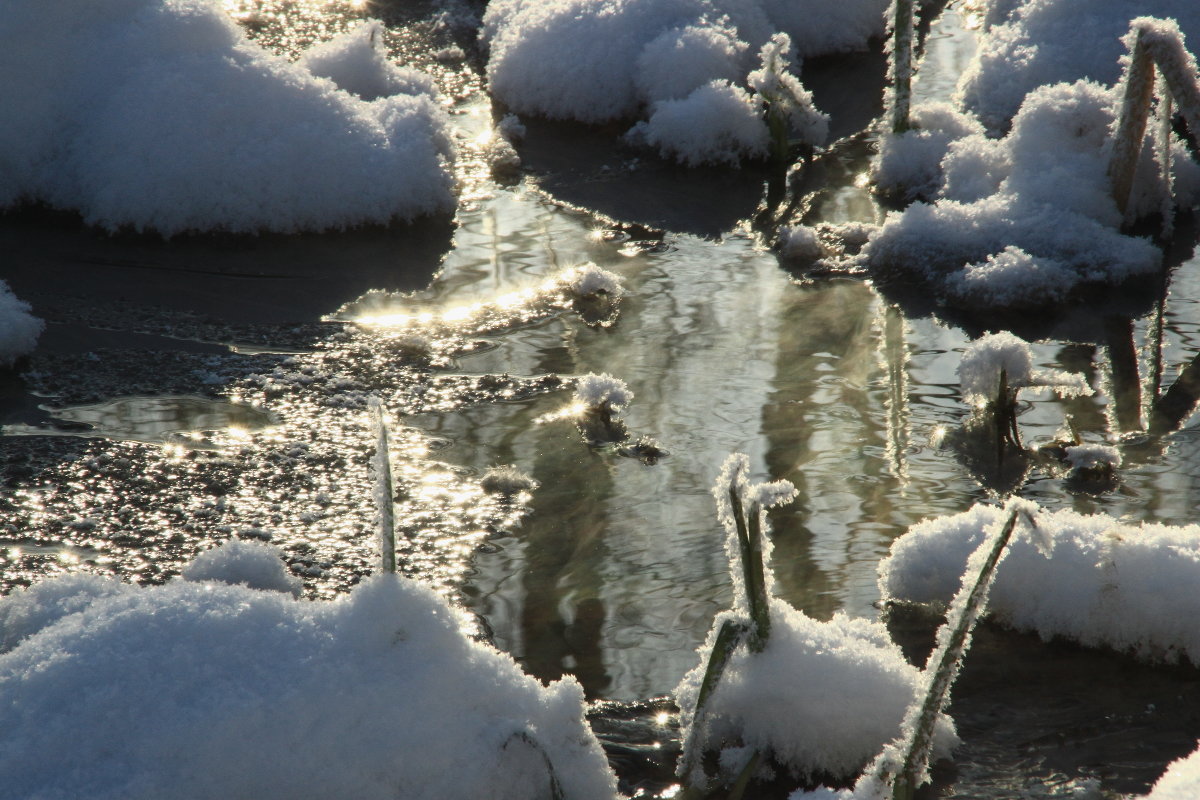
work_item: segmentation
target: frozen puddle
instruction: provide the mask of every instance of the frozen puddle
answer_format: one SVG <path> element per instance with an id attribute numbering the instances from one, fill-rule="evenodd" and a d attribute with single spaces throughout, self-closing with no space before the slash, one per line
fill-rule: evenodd
<path id="1" fill-rule="evenodd" d="M 225 440 L 236 440 L 250 431 L 260 430 L 276 423 L 275 415 L 250 405 L 193 396 L 131 396 L 98 403 L 60 408 L 39 407 L 51 417 L 42 425 L 14 424 L 0 427 L 1 435 L 63 435 L 172 445 L 190 449 L 216 449 Z"/>

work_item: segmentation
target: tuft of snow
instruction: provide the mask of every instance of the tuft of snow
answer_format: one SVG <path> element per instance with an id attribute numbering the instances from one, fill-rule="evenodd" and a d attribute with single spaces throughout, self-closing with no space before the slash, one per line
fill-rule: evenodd
<path id="1" fill-rule="evenodd" d="M 9 0 L 0 17 L 0 208 L 31 201 L 80 212 L 86 223 L 112 230 L 127 228 L 170 236 L 187 231 L 292 232 L 384 223 L 453 208 L 452 139 L 448 114 L 423 89 L 429 85 L 404 72 L 416 94 L 394 94 L 368 103 L 249 40 L 217 0 L 129 0 L 98 4 L 87 0 Z M 351 57 L 376 58 L 349 34 L 314 62 L 348 69 Z M 371 62 L 377 74 L 383 68 L 394 84 L 402 73 Z"/>
<path id="2" fill-rule="evenodd" d="M 603 294 L 614 300 L 618 299 L 625 293 L 619 277 L 615 274 L 599 267 L 592 262 L 588 262 L 572 269 L 564 276 L 568 283 L 568 287 L 573 294 L 578 297 L 585 297 L 590 295 Z"/>
<path id="3" fill-rule="evenodd" d="M 507 140 L 511 143 L 522 141 L 526 134 L 526 128 L 517 115 L 508 112 L 499 122 L 496 126 L 496 130 Z"/>
<path id="4" fill-rule="evenodd" d="M 316 76 L 330 79 L 341 89 L 368 101 L 399 94 L 436 96 L 437 92 L 432 78 L 419 70 L 399 66 L 389 60 L 384 42 L 385 25 L 380 20 L 365 20 L 353 28 L 325 42 L 313 46 L 301 56 L 297 63 Z"/>
<path id="5" fill-rule="evenodd" d="M 1055 543 L 1052 555 L 1046 559 L 1032 537 L 1015 538 L 990 594 L 991 618 L 1019 630 L 1035 631 L 1045 639 L 1062 636 L 1092 647 L 1109 647 L 1151 662 L 1175 662 L 1184 657 L 1195 663 L 1200 655 L 1200 526 L 1171 526 L 1149 523 L 1129 525 L 1105 515 L 1087 516 L 1066 510 L 1038 513 L 1034 518 L 1038 530 Z M 969 555 L 977 547 L 986 529 L 1001 517 L 1001 509 L 979 505 L 966 512 L 917 523 L 893 543 L 890 554 L 879 566 L 879 586 L 883 598 L 915 603 L 947 603 L 957 590 Z"/>
<path id="6" fill-rule="evenodd" d="M 922 682 L 920 670 L 908 664 L 881 622 L 850 618 L 839 612 L 828 622 L 815 621 L 784 602 L 770 600 L 771 636 L 762 653 L 751 653 L 743 646 L 732 656 L 717 688 L 706 703 L 705 728 L 696 742 L 709 751 L 737 742 L 771 755 L 798 777 L 824 773 L 851 777 L 875 756 L 884 744 L 899 735 L 901 721 Z M 699 649 L 700 663 L 685 676 L 674 692 L 684 720 L 692 719 L 709 652 L 728 613 L 718 616 L 705 644 Z M 949 718 L 940 719 L 937 738 L 939 751 L 945 753 L 958 741 Z"/>
<path id="7" fill-rule="evenodd" d="M 658 149 L 663 156 L 671 157 L 688 166 L 725 163 L 735 165 L 745 157 L 765 157 L 768 147 L 768 133 L 762 119 L 762 104 L 742 88 L 725 81 L 713 81 L 697 88 L 685 98 L 656 103 L 648 120 L 638 123 L 627 135 L 633 141 L 640 140 Z"/>
<path id="8" fill-rule="evenodd" d="M 469 639 L 458 627 L 456 613 L 429 589 L 389 574 L 370 578 L 334 601 L 297 601 L 285 595 L 223 584 L 173 581 L 161 586 L 137 587 L 98 577 L 77 575 L 49 580 L 0 599 L 0 619 L 22 623 L 24 635 L 0 656 L 0 767 L 6 796 L 110 799 L 246 797 L 299 800 L 335 797 L 457 800 L 549 796 L 556 780 L 562 797 L 580 800 L 616 798 L 616 782 L 597 740 L 585 724 L 583 690 L 569 677 L 546 686 L 521 672 L 511 657 Z"/>
<path id="9" fill-rule="evenodd" d="M 1010 244 L 997 254 L 989 254 L 983 262 L 966 264 L 961 271 L 948 276 L 946 283 L 947 295 L 957 298 L 988 297 L 990 301 L 1003 306 L 1016 306 L 1028 301 L 1051 302 L 1062 300 L 1077 282 L 1076 274 L 1065 264 L 1052 258 L 1037 258 Z"/>
<path id="10" fill-rule="evenodd" d="M 44 328 L 44 322 L 39 318 L 33 316 L 29 305 L 15 296 L 4 281 L 0 279 L 0 367 L 12 366 L 16 360 L 32 352 Z"/>
<path id="11" fill-rule="evenodd" d="M 234 585 L 243 585 L 253 589 L 288 593 L 299 597 L 303 582 L 289 574 L 283 561 L 281 551 L 276 547 L 260 542 L 232 539 L 199 554 L 183 569 L 181 577 L 185 580 L 194 582 L 213 581 Z"/>
<path id="12" fill-rule="evenodd" d="M 1087 396 L 1094 393 L 1081 374 L 1052 370 L 1037 370 L 1033 368 L 1032 352 L 1028 343 L 1008 331 L 986 335 L 971 343 L 962 354 L 957 370 L 963 401 L 976 407 L 997 399 L 1002 370 L 1010 390 L 1032 387 L 1053 388 L 1063 396 Z"/>
<path id="13" fill-rule="evenodd" d="M 577 381 L 575 389 L 575 401 L 583 405 L 592 408 L 605 405 L 613 409 L 621 409 L 628 406 L 634 398 L 634 394 L 623 381 L 607 373 L 599 374 L 591 373 L 582 377 Z"/>
<path id="14" fill-rule="evenodd" d="M 784 258 L 805 263 L 812 263 L 828 255 L 827 249 L 820 239 L 816 229 L 805 225 L 795 225 L 783 228 L 780 233 L 780 252 Z"/>
<path id="15" fill-rule="evenodd" d="M 1116 469 L 1122 465 L 1122 458 L 1118 449 L 1110 445 L 1094 444 L 1089 443 L 1065 447 L 1066 460 L 1074 470 Z"/>

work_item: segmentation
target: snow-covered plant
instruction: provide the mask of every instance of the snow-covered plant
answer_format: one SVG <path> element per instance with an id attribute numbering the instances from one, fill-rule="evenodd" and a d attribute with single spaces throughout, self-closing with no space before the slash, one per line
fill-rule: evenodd
<path id="1" fill-rule="evenodd" d="M 858 800 L 911 800 L 917 788 L 928 781 L 928 767 L 932 751 L 936 723 L 942 710 L 949 700 L 950 692 L 970 644 L 974 626 L 985 609 L 992 584 L 1009 542 L 1022 518 L 1034 534 L 1038 533 L 1033 517 L 1038 507 L 1027 501 L 1012 499 L 1006 505 L 1002 523 L 993 526 L 969 559 L 959 590 L 950 605 L 944 623 L 937 633 L 937 645 L 925 668 L 926 683 L 923 697 L 909 708 L 902 725 L 901 737 L 886 746 L 855 787 L 854 797 Z M 1040 542 L 1044 556 L 1049 554 L 1050 542 Z"/>
<path id="2" fill-rule="evenodd" d="M 617 318 L 618 305 L 624 293 L 620 277 L 589 262 L 568 270 L 561 279 L 565 289 L 569 296 L 573 308 L 588 325 L 606 327 L 613 324 Z"/>
<path id="3" fill-rule="evenodd" d="M 376 447 L 372 462 L 375 479 L 375 500 L 382 572 L 389 573 L 396 573 L 396 554 L 394 508 L 393 502 L 394 494 L 390 455 L 390 439 L 386 417 L 386 410 L 379 398 L 372 396 L 368 402 L 376 440 Z"/>
<path id="4" fill-rule="evenodd" d="M 1114 130 L 1114 141 L 1109 169 L 1113 196 L 1121 212 L 1127 215 L 1155 88 L 1155 66 L 1161 72 L 1167 92 L 1193 134 L 1200 136 L 1200 75 L 1195 58 L 1185 47 L 1183 35 L 1176 21 L 1145 17 L 1139 17 L 1131 21 L 1130 28 L 1123 40 L 1130 53 L 1123 61 L 1125 66 L 1120 114 Z"/>
<path id="5" fill-rule="evenodd" d="M 1020 439 L 1016 423 L 1017 393 L 1021 388 L 1038 387 L 1054 388 L 1062 397 L 1085 396 L 1093 394 L 1083 375 L 1054 370 L 1037 370 L 1033 368 L 1032 352 L 1028 343 L 1008 331 L 986 335 L 972 343 L 963 353 L 957 371 L 960 381 L 962 399 L 979 412 L 992 415 L 1004 439 L 1019 447 Z"/>
<path id="6" fill-rule="evenodd" d="M 790 37 L 785 33 L 777 33 L 759 50 L 760 67 L 747 75 L 747 83 L 766 104 L 766 118 L 770 133 L 772 158 L 785 161 L 792 143 L 791 138 L 793 131 L 801 144 L 813 146 L 823 144 L 828 135 L 829 116 L 816 109 L 811 94 L 790 70 L 793 49 Z"/>
<path id="7" fill-rule="evenodd" d="M 734 614 L 724 619 L 711 650 L 682 752 L 679 772 L 695 795 L 707 781 L 700 763 L 706 706 L 735 650 L 744 642 L 752 653 L 762 653 L 770 636 L 770 624 L 768 574 L 764 566 L 764 542 L 765 512 L 767 508 L 788 503 L 796 496 L 796 489 L 789 481 L 779 481 L 762 484 L 751 484 L 748 478 L 749 460 L 744 454 L 731 454 L 725 461 L 712 491 L 717 504 L 718 516 L 726 532 L 725 546 L 734 586 Z M 757 764 L 757 753 L 750 763 Z"/>
<path id="8" fill-rule="evenodd" d="M 628 438 L 627 428 L 620 416 L 635 396 L 624 382 L 607 373 L 599 374 L 591 373 L 579 379 L 576 385 L 574 398 L 577 405 L 581 407 L 581 414 L 577 423 L 581 431 L 589 441 L 599 443 L 621 442 Z"/>

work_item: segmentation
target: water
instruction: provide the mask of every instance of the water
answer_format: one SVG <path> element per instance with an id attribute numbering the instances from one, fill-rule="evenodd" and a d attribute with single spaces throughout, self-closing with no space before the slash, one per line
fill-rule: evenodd
<path id="1" fill-rule="evenodd" d="M 714 615 L 730 604 L 728 567 L 709 489 L 730 452 L 747 452 L 755 479 L 788 478 L 801 492 L 794 503 L 772 513 L 776 593 L 813 616 L 878 614 L 875 565 L 909 524 L 989 500 L 1007 477 L 953 442 L 965 416 L 955 372 L 963 347 L 993 321 L 960 317 L 854 280 L 802 281 L 788 273 L 749 222 L 764 195 L 758 172 L 686 171 L 651 162 L 629 170 L 613 154 L 610 134 L 533 121 L 522 156 L 537 176 L 507 187 L 492 182 L 470 154 L 463 160 L 464 200 L 455 221 L 320 237 L 171 245 L 98 239 L 65 223 L 4 219 L 0 249 L 39 261 L 10 279 L 60 333 L 33 361 L 22 386 L 4 387 L 0 412 L 43 404 L 54 418 L 89 426 L 89 437 L 0 436 L 0 585 L 5 591 L 61 571 L 83 569 L 149 582 L 169 579 L 199 550 L 231 536 L 271 539 L 311 597 L 333 597 L 376 569 L 366 396 L 381 396 L 393 417 L 401 569 L 463 602 L 464 620 L 545 680 L 573 673 L 591 697 L 632 702 L 664 695 L 692 665 Z M 1117 658 L 988 630 L 963 676 L 955 709 L 967 743 L 938 791 L 948 797 L 999 796 L 1037 785 L 1062 795 L 1081 777 L 1100 775 L 1110 791 L 1143 791 L 1168 761 L 1192 748 L 1200 728 L 1174 699 L 1194 691 L 1190 672 L 1140 668 Z M 1114 441 L 1140 425 L 1136 400 L 1159 352 L 1166 385 L 1200 350 L 1197 259 L 1185 258 L 1172 277 L 1160 349 L 1153 340 L 1154 292 L 1104 312 L 1000 321 L 1032 339 L 1038 366 L 1086 371 L 1110 388 L 1082 400 L 1022 394 L 1021 432 L 1030 444 L 1053 439 L 1068 414 L 1087 441 Z M 1020 493 L 1047 506 L 1178 524 L 1193 522 L 1199 466 L 1193 422 L 1159 441 L 1128 443 L 1118 486 L 1103 493 L 1081 492 L 1051 465 L 1032 465 Z M 633 435 L 655 438 L 671 455 L 652 465 L 587 445 L 569 420 L 546 420 L 570 402 L 569 379 L 591 372 L 612 373 L 636 394 L 624 417 Z M 876 219 L 881 213 L 862 180 L 871 141 L 862 136 L 810 168 L 810 220 Z M 259 3 L 255 35 L 289 53 L 364 14 L 359 4 Z M 614 325 L 590 325 L 551 284 L 567 269 L 588 260 L 619 275 L 627 289 Z M 974 44 L 954 4 L 930 37 L 916 96 L 944 96 Z M 464 65 L 440 66 L 465 128 L 477 133 L 491 118 L 477 75 Z M 395 12 L 392 48 L 431 63 L 429 40 L 455 35 Z M 540 483 L 530 495 L 507 499 L 482 491 L 483 472 L 512 464 Z M 661 703 L 630 712 L 638 731 L 611 734 L 622 742 L 671 740 Z M 919 660 L 933 629 L 929 620 L 892 620 L 897 636 Z M 94 276 L 80 299 L 38 283 L 38 274 Z M 206 431 L 212 448 L 175 448 L 180 432 Z M 1158 731 L 1149 755 L 1122 732 Z M 149 275 L 118 300 L 104 284 Z M 878 81 L 878 63 L 866 57 L 852 69 Z M 621 729 L 618 713 L 600 711 L 596 727 Z M 365 313 L 395 315 L 389 324 L 356 325 Z M 660 758 L 651 789 L 670 782 Z M 819 64 L 836 86 L 838 64 Z"/>

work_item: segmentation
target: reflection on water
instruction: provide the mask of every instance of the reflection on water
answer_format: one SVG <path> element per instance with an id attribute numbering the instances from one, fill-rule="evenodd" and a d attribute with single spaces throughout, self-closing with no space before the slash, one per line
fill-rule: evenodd
<path id="1" fill-rule="evenodd" d="M 61 408 L 47 409 L 52 418 L 48 425 L 9 425 L 0 427 L 0 435 L 61 435 L 108 438 L 114 440 L 169 444 L 190 449 L 207 449 L 216 447 L 220 439 L 237 440 L 249 432 L 265 428 L 277 421 L 270 413 L 246 404 L 196 397 L 146 396 L 122 398 L 101 403 Z"/>

